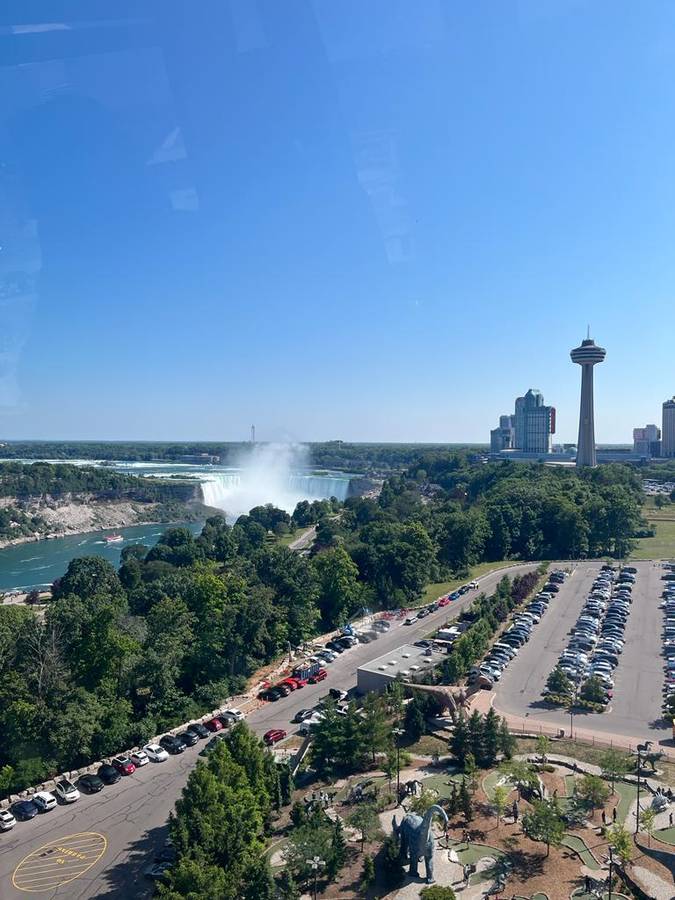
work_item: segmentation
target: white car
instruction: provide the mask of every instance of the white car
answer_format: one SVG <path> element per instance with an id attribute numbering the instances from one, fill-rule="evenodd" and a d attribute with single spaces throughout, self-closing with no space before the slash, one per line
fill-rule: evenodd
<path id="1" fill-rule="evenodd" d="M 237 708 L 233 707 L 223 712 L 222 715 L 223 717 L 232 721 L 233 722 L 239 722 L 244 720 L 244 714 Z"/>
<path id="2" fill-rule="evenodd" d="M 55 785 L 55 792 L 58 798 L 62 800 L 65 803 L 72 803 L 77 801 L 80 797 L 80 792 L 73 783 L 66 779 L 62 779 Z"/>
<path id="3" fill-rule="evenodd" d="M 15 817 L 7 810 L 2 809 L 0 812 L 0 831 L 7 831 L 14 827 L 16 823 Z"/>
<path id="4" fill-rule="evenodd" d="M 46 812 L 56 807 L 57 803 L 56 798 L 52 793 L 45 791 L 40 791 L 30 798 L 37 806 L 40 812 Z"/>
<path id="5" fill-rule="evenodd" d="M 130 755 L 131 760 L 137 768 L 141 767 L 149 763 L 149 758 L 144 750 L 137 750 Z"/>
<path id="6" fill-rule="evenodd" d="M 149 760 L 156 762 L 161 762 L 166 761 L 169 757 L 168 752 L 158 744 L 147 744 L 143 749 Z"/>

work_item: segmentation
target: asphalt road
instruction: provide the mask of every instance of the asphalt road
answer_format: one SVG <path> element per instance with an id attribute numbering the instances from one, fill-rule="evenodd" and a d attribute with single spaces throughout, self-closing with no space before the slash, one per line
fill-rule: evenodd
<path id="1" fill-rule="evenodd" d="M 0 834 L 0 899 L 19 900 L 27 890 L 47 898 L 55 897 L 82 900 L 86 898 L 137 898 L 151 894 L 151 886 L 141 872 L 165 837 L 167 818 L 181 792 L 198 757 L 200 744 L 161 764 L 151 763 L 95 796 L 84 796 L 72 806 L 61 806 L 28 822 L 18 822 L 12 831 Z M 417 640 L 454 618 L 479 592 L 492 590 L 503 575 L 503 571 L 481 578 L 479 590 L 470 592 L 454 603 L 409 626 L 393 623 L 391 630 L 372 643 L 359 645 L 346 652 L 328 667 L 330 677 L 321 684 L 304 688 L 275 703 L 266 704 L 247 716 L 248 725 L 261 735 L 272 727 L 284 728 L 290 733 L 297 727 L 289 723 L 300 708 L 314 706 L 333 686 L 347 691 L 355 686 L 357 667 L 405 643 Z M 12 881 L 15 870 L 25 858 L 38 850 L 42 853 L 28 861 L 15 877 L 24 889 L 18 889 Z M 535 564 L 511 568 L 514 574 L 533 568 Z M 75 851 L 94 846 L 90 853 Z M 104 850 L 99 860 L 95 858 L 102 846 Z M 44 846 L 54 841 L 58 842 L 49 848 Z M 64 885 L 66 878 L 74 879 Z"/>
<path id="2" fill-rule="evenodd" d="M 633 601 L 625 632 L 625 646 L 613 675 L 615 684 L 611 707 L 603 714 L 581 713 L 574 715 L 574 727 L 587 732 L 651 739 L 656 742 L 671 738 L 671 730 L 660 721 L 663 678 L 663 661 L 661 655 L 661 630 L 663 614 L 658 608 L 664 583 L 661 579 L 663 571 L 657 563 L 635 563 L 639 573 L 633 591 Z M 530 718 L 569 730 L 571 717 L 565 712 L 548 708 L 541 701 L 541 694 L 547 678 L 570 639 L 569 631 L 575 623 L 600 567 L 601 563 L 580 563 L 561 589 L 534 630 L 531 639 L 508 667 L 496 688 L 494 707 L 498 712 Z"/>

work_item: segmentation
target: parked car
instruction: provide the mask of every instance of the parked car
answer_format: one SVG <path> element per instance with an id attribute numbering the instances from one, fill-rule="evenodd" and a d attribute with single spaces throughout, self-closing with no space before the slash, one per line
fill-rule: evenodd
<path id="1" fill-rule="evenodd" d="M 327 671 L 324 669 L 320 669 L 308 679 L 311 684 L 315 684 L 320 682 L 326 679 L 328 675 Z"/>
<path id="2" fill-rule="evenodd" d="M 169 757 L 168 753 L 160 744 L 154 743 L 145 744 L 144 750 L 150 760 L 154 762 L 161 762 L 166 761 Z"/>
<path id="3" fill-rule="evenodd" d="M 281 729 L 271 729 L 267 731 L 263 737 L 264 743 L 270 746 L 286 738 L 287 734 L 285 730 Z"/>
<path id="4" fill-rule="evenodd" d="M 403 624 L 407 626 L 414 624 L 417 620 L 418 616 L 411 616 L 407 618 L 406 618 Z"/>
<path id="5" fill-rule="evenodd" d="M 237 707 L 233 707 L 221 713 L 223 717 L 229 719 L 232 723 L 236 723 L 244 720 L 244 715 Z"/>
<path id="6" fill-rule="evenodd" d="M 131 762 L 138 768 L 148 764 L 149 760 L 147 754 L 142 750 L 140 749 L 133 752 L 130 756 Z"/>
<path id="7" fill-rule="evenodd" d="M 46 812 L 54 809 L 57 805 L 56 797 L 51 792 L 45 791 L 39 791 L 30 799 L 37 805 L 40 812 Z"/>
<path id="8" fill-rule="evenodd" d="M 100 792 L 104 786 L 104 782 L 98 775 L 92 774 L 85 774 L 79 778 L 78 783 L 80 789 L 88 794 L 92 794 Z"/>
<path id="9" fill-rule="evenodd" d="M 293 718 L 292 722 L 298 723 L 302 722 L 309 718 L 313 715 L 313 709 L 302 709 L 297 712 Z"/>
<path id="10" fill-rule="evenodd" d="M 16 817 L 8 810 L 4 809 L 0 809 L 0 832 L 9 831 L 16 825 Z"/>
<path id="11" fill-rule="evenodd" d="M 195 745 L 199 742 L 199 738 L 193 731 L 186 729 L 186 730 L 179 732 L 177 736 L 187 747 L 191 747 Z"/>
<path id="12" fill-rule="evenodd" d="M 346 691 L 335 688 L 329 688 L 329 695 L 330 697 L 339 701 L 345 700 L 348 696 L 348 692 Z"/>
<path id="13" fill-rule="evenodd" d="M 182 753 L 185 751 L 186 747 L 185 743 L 176 735 L 165 735 L 160 738 L 159 743 L 170 755 L 177 755 Z"/>
<path id="14" fill-rule="evenodd" d="M 132 774 L 135 772 L 136 768 L 133 762 L 128 757 L 122 756 L 118 756 L 112 759 L 111 764 L 121 775 L 127 776 Z"/>
<path id="15" fill-rule="evenodd" d="M 31 800 L 20 800 L 11 805 L 10 810 L 15 819 L 19 821 L 27 821 L 38 815 L 39 809 L 37 805 Z"/>
<path id="16" fill-rule="evenodd" d="M 80 792 L 76 786 L 69 780 L 64 778 L 58 781 L 55 786 L 55 793 L 57 798 L 68 804 L 75 802 L 80 798 Z"/>
<path id="17" fill-rule="evenodd" d="M 152 881 L 161 882 L 166 881 L 169 872 L 173 865 L 173 862 L 153 862 L 144 867 L 143 872 L 144 876 Z"/>
<path id="18" fill-rule="evenodd" d="M 204 739 L 208 738 L 210 733 L 208 729 L 201 722 L 197 722 L 187 726 L 187 730 L 192 732 L 197 735 L 198 739 Z"/>
<path id="19" fill-rule="evenodd" d="M 107 764 L 102 764 L 97 771 L 98 777 L 107 785 L 111 785 L 116 783 L 121 780 L 121 775 L 119 771 L 111 765 Z"/>
<path id="20" fill-rule="evenodd" d="M 206 756 L 217 746 L 224 740 L 226 739 L 226 735 L 222 732 L 219 732 L 212 737 L 202 748 L 200 751 L 200 756 Z"/>
<path id="21" fill-rule="evenodd" d="M 204 723 L 209 732 L 217 732 L 223 730 L 224 727 L 222 722 L 217 718 L 212 718 Z"/>

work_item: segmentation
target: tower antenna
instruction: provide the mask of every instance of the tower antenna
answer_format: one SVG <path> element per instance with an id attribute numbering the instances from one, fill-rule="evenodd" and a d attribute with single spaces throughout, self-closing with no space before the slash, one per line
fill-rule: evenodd
<path id="1" fill-rule="evenodd" d="M 590 325 L 587 325 L 587 340 L 590 340 Z"/>
<path id="2" fill-rule="evenodd" d="M 255 444 L 256 439 L 255 436 L 255 425 L 251 425 L 251 436 L 250 440 L 251 444 Z"/>

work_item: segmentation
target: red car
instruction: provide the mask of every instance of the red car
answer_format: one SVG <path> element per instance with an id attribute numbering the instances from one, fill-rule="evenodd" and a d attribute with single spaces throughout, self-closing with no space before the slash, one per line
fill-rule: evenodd
<path id="1" fill-rule="evenodd" d="M 128 757 L 119 756 L 112 759 L 111 765 L 122 775 L 130 775 L 135 772 L 136 768 L 134 764 Z"/>
<path id="2" fill-rule="evenodd" d="M 204 723 L 207 729 L 212 732 L 217 732 L 224 729 L 223 723 L 218 719 L 214 718 L 209 720 Z"/>
<path id="3" fill-rule="evenodd" d="M 263 737 L 263 739 L 266 745 L 270 746 L 286 738 L 287 734 L 285 730 L 281 729 L 271 729 L 267 731 Z"/>
<path id="4" fill-rule="evenodd" d="M 439 607 L 443 607 L 448 605 L 451 601 L 450 601 L 449 597 L 443 597 L 439 599 L 438 603 Z"/>
<path id="5" fill-rule="evenodd" d="M 283 685 L 287 685 L 291 691 L 295 691 L 298 686 L 297 682 L 291 678 L 286 678 L 280 683 Z"/>
<path id="6" fill-rule="evenodd" d="M 327 670 L 320 668 L 317 672 L 310 676 L 309 681 L 312 685 L 320 682 L 327 678 L 328 674 Z"/>

